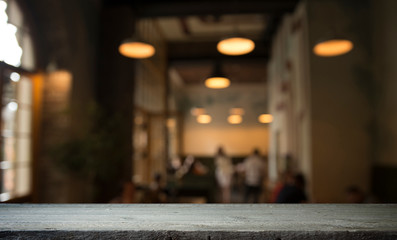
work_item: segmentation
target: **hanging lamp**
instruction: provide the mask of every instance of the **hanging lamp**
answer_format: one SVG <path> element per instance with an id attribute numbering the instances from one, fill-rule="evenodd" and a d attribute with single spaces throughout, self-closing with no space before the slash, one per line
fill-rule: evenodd
<path id="1" fill-rule="evenodd" d="M 240 115 L 229 115 L 229 117 L 227 119 L 230 124 L 240 124 L 242 121 L 242 116 Z"/>
<path id="2" fill-rule="evenodd" d="M 205 86 L 208 88 L 217 89 L 221 89 L 226 88 L 230 86 L 230 80 L 226 77 L 225 77 L 221 71 L 221 67 L 219 63 L 217 62 L 215 65 L 214 70 L 211 76 L 205 80 Z"/>
<path id="3" fill-rule="evenodd" d="M 255 43 L 250 39 L 236 36 L 237 37 L 234 37 L 226 38 L 217 43 L 217 50 L 221 53 L 227 55 L 235 56 L 247 54 L 253 51 L 255 47 Z"/>
<path id="4" fill-rule="evenodd" d="M 313 50 L 314 54 L 318 56 L 325 57 L 332 57 L 341 55 L 345 54 L 349 52 L 353 49 L 354 45 L 352 41 L 343 36 L 344 34 L 334 27 L 331 26 L 329 29 L 318 42 L 314 45 Z"/>
<path id="5" fill-rule="evenodd" d="M 148 43 L 138 39 L 137 37 L 133 37 L 128 39 L 127 39 L 122 42 L 119 47 L 119 51 L 123 56 L 131 58 L 142 59 L 151 57 L 155 54 L 155 50 L 154 46 Z"/>
<path id="6" fill-rule="evenodd" d="M 234 107 L 229 110 L 229 114 L 230 114 L 227 120 L 230 124 L 240 124 L 243 120 L 242 115 L 246 114 L 245 113 L 244 109 L 240 107 Z"/>
<path id="7" fill-rule="evenodd" d="M 234 31 L 233 35 L 223 39 L 218 42 L 217 46 L 217 50 L 221 53 L 225 55 L 228 55 L 235 56 L 247 54 L 253 51 L 255 47 L 255 45 L 254 41 L 239 34 L 238 24 L 238 20 L 235 19 L 234 26 Z M 236 2 L 233 4 L 237 4 Z"/>
<path id="8" fill-rule="evenodd" d="M 203 114 L 198 116 L 197 117 L 196 119 L 198 123 L 203 124 L 208 124 L 212 121 L 212 117 L 209 115 L 207 114 Z"/>
<path id="9" fill-rule="evenodd" d="M 324 57 L 330 57 L 337 56 L 345 54 L 349 52 L 353 49 L 353 42 L 349 40 L 341 38 L 332 38 L 322 41 L 321 41 L 314 46 L 313 51 L 316 55 Z"/>
<path id="10" fill-rule="evenodd" d="M 137 28 L 138 30 L 138 23 L 137 19 L 134 20 L 133 29 L 133 33 L 132 37 L 128 38 L 121 42 L 118 49 L 120 53 L 121 54 L 126 57 L 138 59 L 143 59 L 151 57 L 155 54 L 156 51 L 154 46 L 151 44 L 141 39 L 136 30 Z"/>
<path id="11" fill-rule="evenodd" d="M 270 114 L 262 114 L 258 117 L 258 121 L 261 123 L 271 123 L 273 120 L 273 116 Z"/>

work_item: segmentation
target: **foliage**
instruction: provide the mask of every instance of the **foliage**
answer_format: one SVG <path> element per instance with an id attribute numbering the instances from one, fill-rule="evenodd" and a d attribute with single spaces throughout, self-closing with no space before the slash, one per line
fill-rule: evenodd
<path id="1" fill-rule="evenodd" d="M 58 167 L 69 174 L 82 178 L 86 178 L 91 181 L 108 182 L 116 179 L 122 170 L 123 166 L 123 162 L 127 159 L 129 155 L 127 150 L 124 145 L 123 140 L 128 132 L 123 127 L 123 118 L 119 115 L 108 115 L 96 107 L 93 107 L 90 112 L 90 120 L 92 124 L 91 128 L 84 137 L 73 137 L 54 148 L 53 155 Z"/>

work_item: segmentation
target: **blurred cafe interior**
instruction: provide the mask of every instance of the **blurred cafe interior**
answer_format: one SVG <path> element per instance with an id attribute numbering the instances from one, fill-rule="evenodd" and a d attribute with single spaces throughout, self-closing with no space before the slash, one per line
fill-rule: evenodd
<path id="1" fill-rule="evenodd" d="M 1 119 L 0 202 L 39 203 L 261 203 L 301 202 L 315 203 L 397 203 L 397 86 L 397 1 L 391 0 L 218 0 L 161 1 L 157 0 L 0 0 L 0 94 L 2 102 Z"/>

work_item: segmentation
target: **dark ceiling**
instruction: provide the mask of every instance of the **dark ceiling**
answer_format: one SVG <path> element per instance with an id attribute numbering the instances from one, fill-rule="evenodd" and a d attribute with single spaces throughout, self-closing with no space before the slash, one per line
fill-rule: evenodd
<path id="1" fill-rule="evenodd" d="M 243 61 L 237 60 L 226 60 L 222 61 L 221 67 L 224 75 L 230 78 L 233 82 L 233 84 L 238 83 L 263 83 L 266 81 L 267 71 L 265 61 L 261 61 L 255 60 L 247 59 Z M 210 76 L 213 71 L 214 61 L 210 61 L 202 60 L 195 61 L 177 61 L 172 64 L 172 67 L 175 69 L 186 84 L 201 84 L 203 80 Z"/>
<path id="2" fill-rule="evenodd" d="M 186 84 L 196 84 L 203 81 L 212 71 L 215 62 L 221 63 L 222 71 L 235 82 L 242 83 L 266 81 L 266 63 L 270 56 L 272 39 L 283 15 L 292 12 L 296 6 L 299 0 L 234 0 L 230 1 L 222 0 L 212 1 L 206 0 L 202 1 L 198 0 L 150 1 L 116 0 L 107 0 L 104 4 L 115 5 L 124 5 L 130 7 L 138 18 L 153 18 L 160 22 L 166 19 L 178 19 L 173 26 L 169 24 L 162 28 L 165 33 L 171 28 L 179 28 L 179 32 L 183 33 L 184 37 L 180 39 L 166 38 L 168 49 L 168 57 L 170 64 L 179 74 Z M 251 35 L 256 44 L 254 51 L 242 56 L 226 56 L 219 53 L 216 49 L 216 44 L 221 38 L 223 33 L 210 31 L 216 25 L 221 23 L 225 16 L 229 16 L 229 22 L 250 24 L 249 20 L 259 16 L 262 22 L 252 21 L 252 27 L 255 31 L 247 31 L 244 35 Z M 198 32 L 192 18 L 198 18 L 205 24 L 199 35 Z M 255 25 L 262 25 L 255 29 Z"/>
<path id="3" fill-rule="evenodd" d="M 139 16 L 144 18 L 149 17 L 179 16 L 202 15 L 208 15 L 237 14 L 256 13 L 279 14 L 283 14 L 286 12 L 292 12 L 297 4 L 298 0 L 218 0 L 141 0 L 105 0 L 105 5 L 130 5 Z"/>

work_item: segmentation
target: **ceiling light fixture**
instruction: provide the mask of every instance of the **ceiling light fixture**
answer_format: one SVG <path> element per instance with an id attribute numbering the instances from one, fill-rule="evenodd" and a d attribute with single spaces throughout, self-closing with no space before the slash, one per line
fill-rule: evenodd
<path id="1" fill-rule="evenodd" d="M 221 89 L 226 88 L 230 86 L 230 80 L 222 74 L 221 69 L 221 67 L 219 63 L 216 63 L 214 69 L 213 73 L 210 77 L 205 80 L 205 86 L 208 88 L 217 89 Z"/>
<path id="2" fill-rule="evenodd" d="M 229 120 L 227 121 L 231 124 L 240 124 L 242 121 L 242 116 L 240 115 L 230 115 L 227 120 Z"/>
<path id="3" fill-rule="evenodd" d="M 206 114 L 204 114 L 197 116 L 197 119 L 196 119 L 198 123 L 203 124 L 207 124 L 211 122 L 212 121 L 212 117 L 211 116 Z"/>
<path id="4" fill-rule="evenodd" d="M 227 37 L 219 41 L 217 45 L 217 50 L 221 53 L 225 55 L 228 55 L 235 56 L 247 54 L 253 51 L 255 47 L 255 45 L 254 41 L 250 39 L 243 36 L 242 35 L 239 31 L 239 20 L 235 17 L 234 22 L 232 27 L 234 28 L 232 35 L 231 33 L 232 36 Z M 234 2 L 235 6 L 239 8 L 238 3 Z"/>
<path id="5" fill-rule="evenodd" d="M 337 56 L 345 54 L 349 52 L 353 49 L 353 42 L 343 37 L 339 37 L 342 36 L 334 29 L 330 29 L 321 40 L 317 42 L 313 49 L 314 54 L 315 54 L 322 57 L 330 57 Z"/>
<path id="6" fill-rule="evenodd" d="M 255 47 L 255 43 L 250 39 L 242 37 L 231 37 L 221 40 L 217 45 L 217 50 L 222 54 L 235 56 L 247 54 L 253 51 Z"/>
<path id="7" fill-rule="evenodd" d="M 273 120 L 273 116 L 270 114 L 262 114 L 258 117 L 258 121 L 261 123 L 271 123 Z"/>
<path id="8" fill-rule="evenodd" d="M 206 79 L 205 84 L 206 88 L 219 89 L 227 88 L 230 84 L 230 80 L 228 78 L 222 77 L 213 77 Z"/>
<path id="9" fill-rule="evenodd" d="M 134 38 L 127 39 L 121 43 L 119 47 L 119 51 L 123 56 L 131 58 L 142 59 L 152 57 L 155 53 L 155 49 L 153 45 L 137 39 L 138 38 L 132 37 Z"/>
<path id="10" fill-rule="evenodd" d="M 345 54 L 349 52 L 353 49 L 353 45 L 352 41 L 344 39 L 328 39 L 330 40 L 323 41 L 318 43 L 314 46 L 313 51 L 316 55 L 324 57 L 330 57 L 337 56 Z"/>

